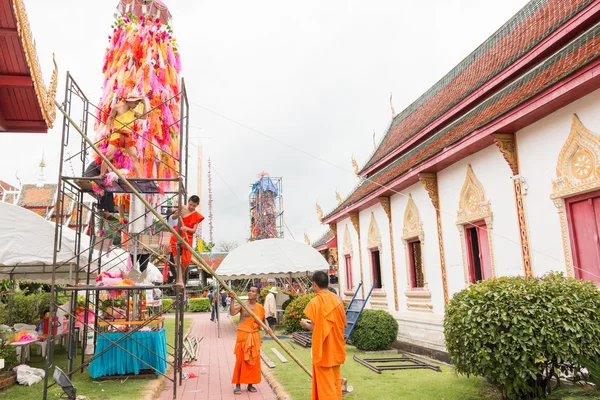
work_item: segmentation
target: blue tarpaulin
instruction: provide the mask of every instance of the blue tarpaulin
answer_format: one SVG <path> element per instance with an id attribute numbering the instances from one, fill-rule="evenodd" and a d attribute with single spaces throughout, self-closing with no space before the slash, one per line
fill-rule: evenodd
<path id="1" fill-rule="evenodd" d="M 256 195 L 258 192 L 260 190 L 264 192 L 270 191 L 274 193 L 275 197 L 279 196 L 278 195 L 278 189 L 277 187 L 269 177 L 261 177 L 257 182 L 253 184 L 252 189 L 252 194 Z"/>

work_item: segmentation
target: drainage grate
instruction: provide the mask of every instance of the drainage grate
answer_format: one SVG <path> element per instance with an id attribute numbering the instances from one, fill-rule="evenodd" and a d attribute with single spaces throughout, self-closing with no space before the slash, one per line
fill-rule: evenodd
<path id="1" fill-rule="evenodd" d="M 379 358 L 360 358 L 354 355 L 354 360 L 375 372 L 380 374 L 384 370 L 420 369 L 430 369 L 438 372 L 442 372 L 439 367 L 424 362 L 420 360 L 407 357 Z M 383 364 L 385 365 L 378 365 Z"/>

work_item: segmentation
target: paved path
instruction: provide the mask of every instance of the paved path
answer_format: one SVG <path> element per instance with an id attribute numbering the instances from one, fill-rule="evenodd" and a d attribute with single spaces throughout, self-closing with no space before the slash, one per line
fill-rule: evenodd
<path id="1" fill-rule="evenodd" d="M 184 372 L 195 374 L 199 377 L 183 380 L 182 385 L 177 388 L 177 400 L 228 400 L 232 399 L 241 400 L 275 400 L 276 396 L 264 378 L 258 386 L 258 393 L 248 393 L 244 384 L 242 388 L 242 395 L 234 395 L 231 380 L 235 359 L 233 352 L 236 336 L 236 332 L 230 320 L 225 313 L 221 313 L 220 338 L 217 337 L 217 323 L 210 322 L 210 313 L 187 313 L 185 318 L 194 318 L 191 334 L 199 338 L 203 337 L 198 350 L 198 361 L 192 362 L 194 366 L 184 367 Z M 172 400 L 173 383 L 167 380 L 165 388 L 160 396 L 160 400 Z"/>

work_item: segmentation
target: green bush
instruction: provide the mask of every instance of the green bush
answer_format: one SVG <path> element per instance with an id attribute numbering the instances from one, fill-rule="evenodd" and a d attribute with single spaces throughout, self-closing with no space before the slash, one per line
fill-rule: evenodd
<path id="1" fill-rule="evenodd" d="M 294 296 L 290 296 L 287 300 L 283 302 L 282 306 L 282 310 L 286 310 L 288 306 L 295 298 Z"/>
<path id="2" fill-rule="evenodd" d="M 0 359 L 4 359 L 4 367 L 3 369 L 7 371 L 11 371 L 14 367 L 18 365 L 18 360 L 16 352 L 16 347 L 14 346 L 6 345 L 0 348 Z"/>
<path id="3" fill-rule="evenodd" d="M 164 298 L 162 299 L 163 309 L 165 311 L 172 305 L 173 301 L 173 299 L 169 298 Z M 172 313 L 175 313 L 175 309 L 173 308 L 166 312 Z"/>
<path id="4" fill-rule="evenodd" d="M 192 312 L 205 312 L 210 311 L 210 300 L 207 298 L 193 298 L 189 300 L 189 311 Z"/>
<path id="5" fill-rule="evenodd" d="M 43 314 L 49 310 L 50 294 L 44 292 L 28 295 L 23 292 L 18 292 L 14 294 L 12 311 L 13 323 L 22 323 L 35 325 L 43 318 Z M 0 307 L 0 324 L 8 324 L 8 305 L 4 307 Z M 59 306 L 67 301 L 67 297 L 61 295 L 58 299 Z"/>
<path id="6" fill-rule="evenodd" d="M 452 362 L 459 373 L 482 376 L 499 388 L 506 399 L 531 399 L 545 396 L 550 393 L 552 376 L 559 380 L 559 373 L 573 373 L 578 357 L 597 358 L 600 354 L 600 292 L 592 283 L 564 277 L 560 274 L 550 274 L 540 278 L 504 277 L 475 284 L 456 294 L 446 309 L 444 324 L 446 344 Z"/>
<path id="7" fill-rule="evenodd" d="M 398 324 L 392 315 L 385 311 L 381 310 L 374 310 L 364 309 L 350 336 L 351 343 L 359 349 L 366 351 L 376 351 L 389 349 L 396 339 L 398 334 Z"/>
<path id="8" fill-rule="evenodd" d="M 286 309 L 284 313 L 283 325 L 288 332 L 292 332 L 304 330 L 300 325 L 300 320 L 305 317 L 304 310 L 311 299 L 316 295 L 312 293 L 305 295 L 298 296 L 293 300 L 292 300 Z"/>

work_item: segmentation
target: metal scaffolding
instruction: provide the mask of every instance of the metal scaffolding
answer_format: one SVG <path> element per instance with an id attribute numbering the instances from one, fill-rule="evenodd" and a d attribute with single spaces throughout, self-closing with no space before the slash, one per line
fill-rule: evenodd
<path id="1" fill-rule="evenodd" d="M 181 285 L 141 286 L 95 286 L 95 277 L 103 271 L 102 257 L 105 250 L 113 245 L 111 240 L 96 235 L 96 222 L 102 223 L 105 229 L 119 231 L 142 221 L 144 228 L 128 235 L 121 245 L 126 245 L 129 252 L 124 262 L 142 263 L 143 254 L 147 263 L 150 256 L 163 260 L 181 273 L 181 243 L 172 261 L 166 260 L 156 239 L 156 232 L 163 230 L 163 223 L 155 219 L 149 220 L 149 214 L 157 215 L 155 210 L 170 209 L 171 201 L 183 206 L 187 188 L 189 108 L 185 84 L 182 80 L 180 93 L 162 104 L 173 101 L 180 103 L 179 134 L 179 154 L 162 154 L 166 157 L 173 157 L 177 163 L 177 170 L 173 172 L 174 178 L 148 178 L 120 179 L 109 187 L 103 185 L 103 180 L 96 176 L 91 176 L 86 168 L 91 159 L 90 153 L 98 150 L 87 137 L 90 117 L 95 118 L 97 107 L 90 102 L 71 75 L 67 72 L 64 102 L 59 109 L 64 113 L 61 142 L 53 260 L 43 400 L 48 399 L 48 389 L 57 383 L 50 383 L 49 377 L 54 372 L 54 344 L 58 329 L 57 309 L 59 295 L 70 297 L 70 308 L 67 312 L 69 327 L 67 337 L 68 367 L 66 373 L 69 377 L 78 372 L 83 373 L 85 368 L 111 348 L 117 348 L 139 361 L 158 375 L 163 375 L 173 382 L 173 396 L 175 400 L 182 378 L 185 296 L 184 289 Z M 111 340 L 102 330 L 113 329 L 120 323 L 100 315 L 100 298 L 103 291 L 118 290 L 126 293 L 127 319 L 133 318 L 136 322 L 128 332 L 117 340 Z M 167 358 L 153 352 L 135 339 L 134 334 L 144 328 L 159 326 L 165 313 L 175 310 L 175 340 L 173 346 L 167 345 Z M 93 186 L 103 187 L 104 194 L 128 193 L 131 197 L 133 210 L 135 201 L 142 205 L 134 217 L 123 225 L 98 208 L 99 195 L 94 192 Z M 142 320 L 139 315 L 142 293 L 151 289 L 173 290 L 175 297 L 171 306 Z M 70 204 L 73 208 L 73 214 L 76 218 L 75 231 L 75 251 L 72 259 L 66 262 L 57 263 L 57 254 L 61 249 L 65 219 L 65 210 Z M 161 372 L 123 347 L 125 340 L 131 340 L 171 366 L 171 372 Z M 86 317 L 83 322 L 83 339 L 80 362 L 76 366 L 77 352 L 75 331 L 77 300 L 80 293 L 85 295 L 84 307 Z M 80 176 L 63 175 L 63 165 L 68 164 L 72 168 L 73 162 L 80 163 Z M 94 331 L 94 356 L 86 358 L 85 351 L 89 331 Z M 65 156 L 65 150 L 72 140 L 81 140 L 80 150 L 74 155 Z M 111 344 L 100 352 L 96 352 L 96 342 L 99 334 Z M 57 286 L 57 274 L 68 274 L 70 285 Z M 84 231 L 86 214 L 90 216 L 88 231 L 89 239 Z M 94 310 L 94 321 L 87 320 L 87 313 L 91 306 Z M 169 183 L 166 190 L 159 189 L 160 184 Z M 130 298 L 132 305 L 132 315 L 128 315 Z M 151 208 L 145 199 L 152 199 Z"/>

